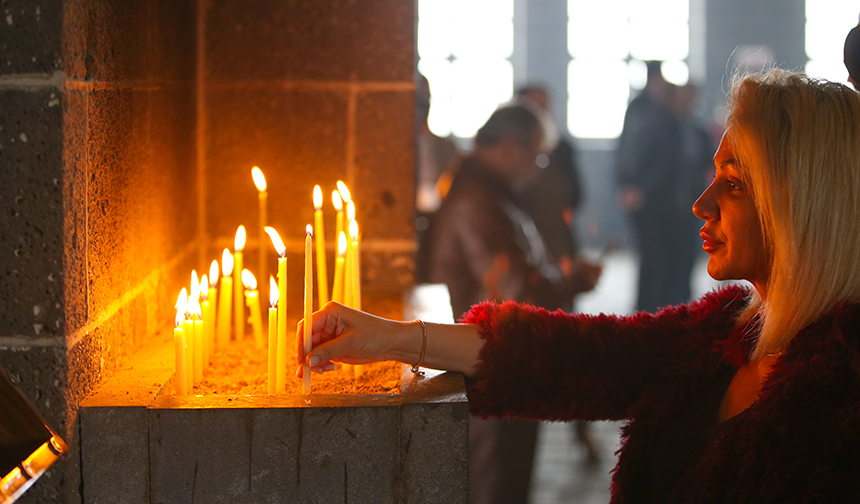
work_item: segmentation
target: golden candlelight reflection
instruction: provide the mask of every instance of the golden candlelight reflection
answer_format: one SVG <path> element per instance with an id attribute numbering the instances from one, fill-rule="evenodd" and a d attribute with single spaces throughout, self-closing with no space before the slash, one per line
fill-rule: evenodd
<path id="1" fill-rule="evenodd" d="M 255 165 L 252 169 L 252 177 L 255 185 L 258 191 L 261 192 L 266 191 L 267 187 L 266 180 L 260 168 Z"/>
<path id="2" fill-rule="evenodd" d="M 272 243 L 280 257 L 285 257 L 286 248 L 277 231 L 273 228 L 267 226 L 265 229 L 266 233 L 270 236 Z"/>
<path id="3" fill-rule="evenodd" d="M 237 251 L 243 251 L 246 241 L 246 231 L 244 225 L 240 225 L 237 230 L 234 241 L 234 249 Z"/>
<path id="4" fill-rule="evenodd" d="M 228 278 L 232 274 L 234 262 L 232 255 L 229 251 L 229 249 L 225 248 L 222 254 L 222 275 Z"/>

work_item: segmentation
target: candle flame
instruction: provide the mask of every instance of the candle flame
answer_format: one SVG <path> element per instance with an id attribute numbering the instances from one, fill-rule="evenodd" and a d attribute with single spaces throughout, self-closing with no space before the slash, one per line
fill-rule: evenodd
<path id="1" fill-rule="evenodd" d="M 229 249 L 225 248 L 222 253 L 222 270 L 223 276 L 229 278 L 232 272 L 234 264 L 234 260 L 232 256 L 229 251 Z"/>
<path id="2" fill-rule="evenodd" d="M 347 204 L 347 217 L 348 221 L 352 221 L 355 220 L 355 214 L 356 214 L 354 202 L 351 199 Z"/>
<path id="3" fill-rule="evenodd" d="M 286 249 L 284 244 L 276 230 L 272 227 L 266 226 L 265 230 L 270 237 L 273 245 L 280 257 L 285 257 Z"/>
<path id="4" fill-rule="evenodd" d="M 279 291 L 278 286 L 276 281 L 272 275 L 270 275 L 270 306 L 274 308 L 277 306 L 279 298 Z"/>
<path id="5" fill-rule="evenodd" d="M 352 220 L 349 224 L 349 231 L 350 237 L 352 241 L 357 241 L 358 237 L 358 225 L 356 221 Z"/>
<path id="6" fill-rule="evenodd" d="M 217 260 L 213 260 L 210 265 L 209 274 L 209 287 L 212 288 L 216 287 L 219 273 L 219 269 Z"/>
<path id="7" fill-rule="evenodd" d="M 200 289 L 200 285 L 197 274 L 196 270 L 192 270 L 191 277 L 190 295 L 190 299 L 195 300 L 199 297 Z"/>
<path id="8" fill-rule="evenodd" d="M 244 225 L 240 225 L 237 230 L 234 241 L 234 247 L 235 251 L 240 252 L 242 251 L 245 245 L 246 241 L 246 233 Z"/>
<path id="9" fill-rule="evenodd" d="M 267 186 L 265 178 L 262 172 L 259 167 L 255 166 L 252 169 L 252 177 L 256 187 L 259 192 L 266 191 Z"/>
<path id="10" fill-rule="evenodd" d="M 187 302 L 187 290 L 183 287 L 180 292 L 175 307 L 177 309 L 177 313 L 175 319 L 175 325 L 178 327 L 184 322 Z"/>
<path id="11" fill-rule="evenodd" d="M 345 234 L 342 230 L 338 238 L 338 255 L 342 257 L 345 255 L 347 246 L 347 239 Z"/>
<path id="12" fill-rule="evenodd" d="M 313 229 L 312 225 L 308 224 L 306 226 L 306 235 L 311 236 L 313 236 Z"/>
<path id="13" fill-rule="evenodd" d="M 337 183 L 337 187 L 341 197 L 344 202 L 349 202 L 351 199 L 350 191 L 349 190 L 344 182 L 339 180 Z"/>
<path id="14" fill-rule="evenodd" d="M 200 295 L 203 300 L 208 300 L 208 289 L 209 285 L 208 278 L 206 274 L 204 274 L 201 279 L 200 284 Z"/>
<path id="15" fill-rule="evenodd" d="M 315 185 L 313 191 L 313 201 L 315 210 L 320 210 L 322 206 L 322 194 L 321 189 L 319 185 Z"/>
<path id="16" fill-rule="evenodd" d="M 253 274 L 249 270 L 245 269 L 242 272 L 242 280 L 244 285 L 247 290 L 254 290 L 257 286 L 257 282 Z"/>
<path id="17" fill-rule="evenodd" d="M 196 320 L 200 320 L 202 317 L 202 310 L 200 304 L 198 300 L 194 299 L 188 305 L 186 309 L 189 314 Z"/>
<path id="18" fill-rule="evenodd" d="M 333 205 L 337 212 L 338 211 L 342 211 L 343 207 L 342 199 L 339 192 L 335 189 L 332 193 L 332 201 Z"/>

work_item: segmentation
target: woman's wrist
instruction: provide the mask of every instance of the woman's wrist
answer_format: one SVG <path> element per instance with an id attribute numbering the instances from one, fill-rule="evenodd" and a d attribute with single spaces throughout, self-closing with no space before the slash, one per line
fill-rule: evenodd
<path id="1" fill-rule="evenodd" d="M 391 341 L 391 346 L 386 356 L 388 360 L 393 360 L 412 365 L 417 363 L 421 353 L 424 336 L 424 332 L 421 325 L 415 321 L 399 322 L 392 328 Z"/>

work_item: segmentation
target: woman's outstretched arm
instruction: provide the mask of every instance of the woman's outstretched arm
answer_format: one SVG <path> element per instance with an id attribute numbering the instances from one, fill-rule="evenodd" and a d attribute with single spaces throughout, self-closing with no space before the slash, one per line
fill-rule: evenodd
<path id="1" fill-rule="evenodd" d="M 336 361 L 352 364 L 362 364 L 386 360 L 393 360 L 409 364 L 416 364 L 420 358 L 424 337 L 421 325 L 417 322 L 403 322 L 386 319 L 348 308 L 336 303 L 330 302 L 314 314 L 312 332 L 313 350 L 304 357 L 300 337 L 303 333 L 303 322 L 299 323 L 297 334 L 297 356 L 318 373 L 333 369 L 331 363 Z M 461 372 L 470 377 L 474 376 L 483 342 L 475 325 L 467 324 L 445 324 L 425 323 L 427 332 L 426 348 L 422 366 L 435 369 Z M 296 373 L 301 376 L 301 365 Z"/>

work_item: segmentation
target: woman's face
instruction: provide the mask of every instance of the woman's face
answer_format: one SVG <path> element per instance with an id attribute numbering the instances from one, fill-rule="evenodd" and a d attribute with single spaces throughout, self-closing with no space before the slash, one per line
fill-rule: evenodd
<path id="1" fill-rule="evenodd" d="M 703 241 L 703 249 L 709 254 L 708 273 L 716 280 L 742 279 L 749 281 L 764 295 L 769 274 L 769 256 L 765 246 L 759 216 L 752 197 L 752 188 L 745 186 L 743 174 L 744 168 L 738 165 L 729 140 L 732 134 L 730 129 L 724 135 L 714 159 L 716 174 L 712 183 L 693 205 L 693 213 L 705 222 L 700 232 Z"/>

